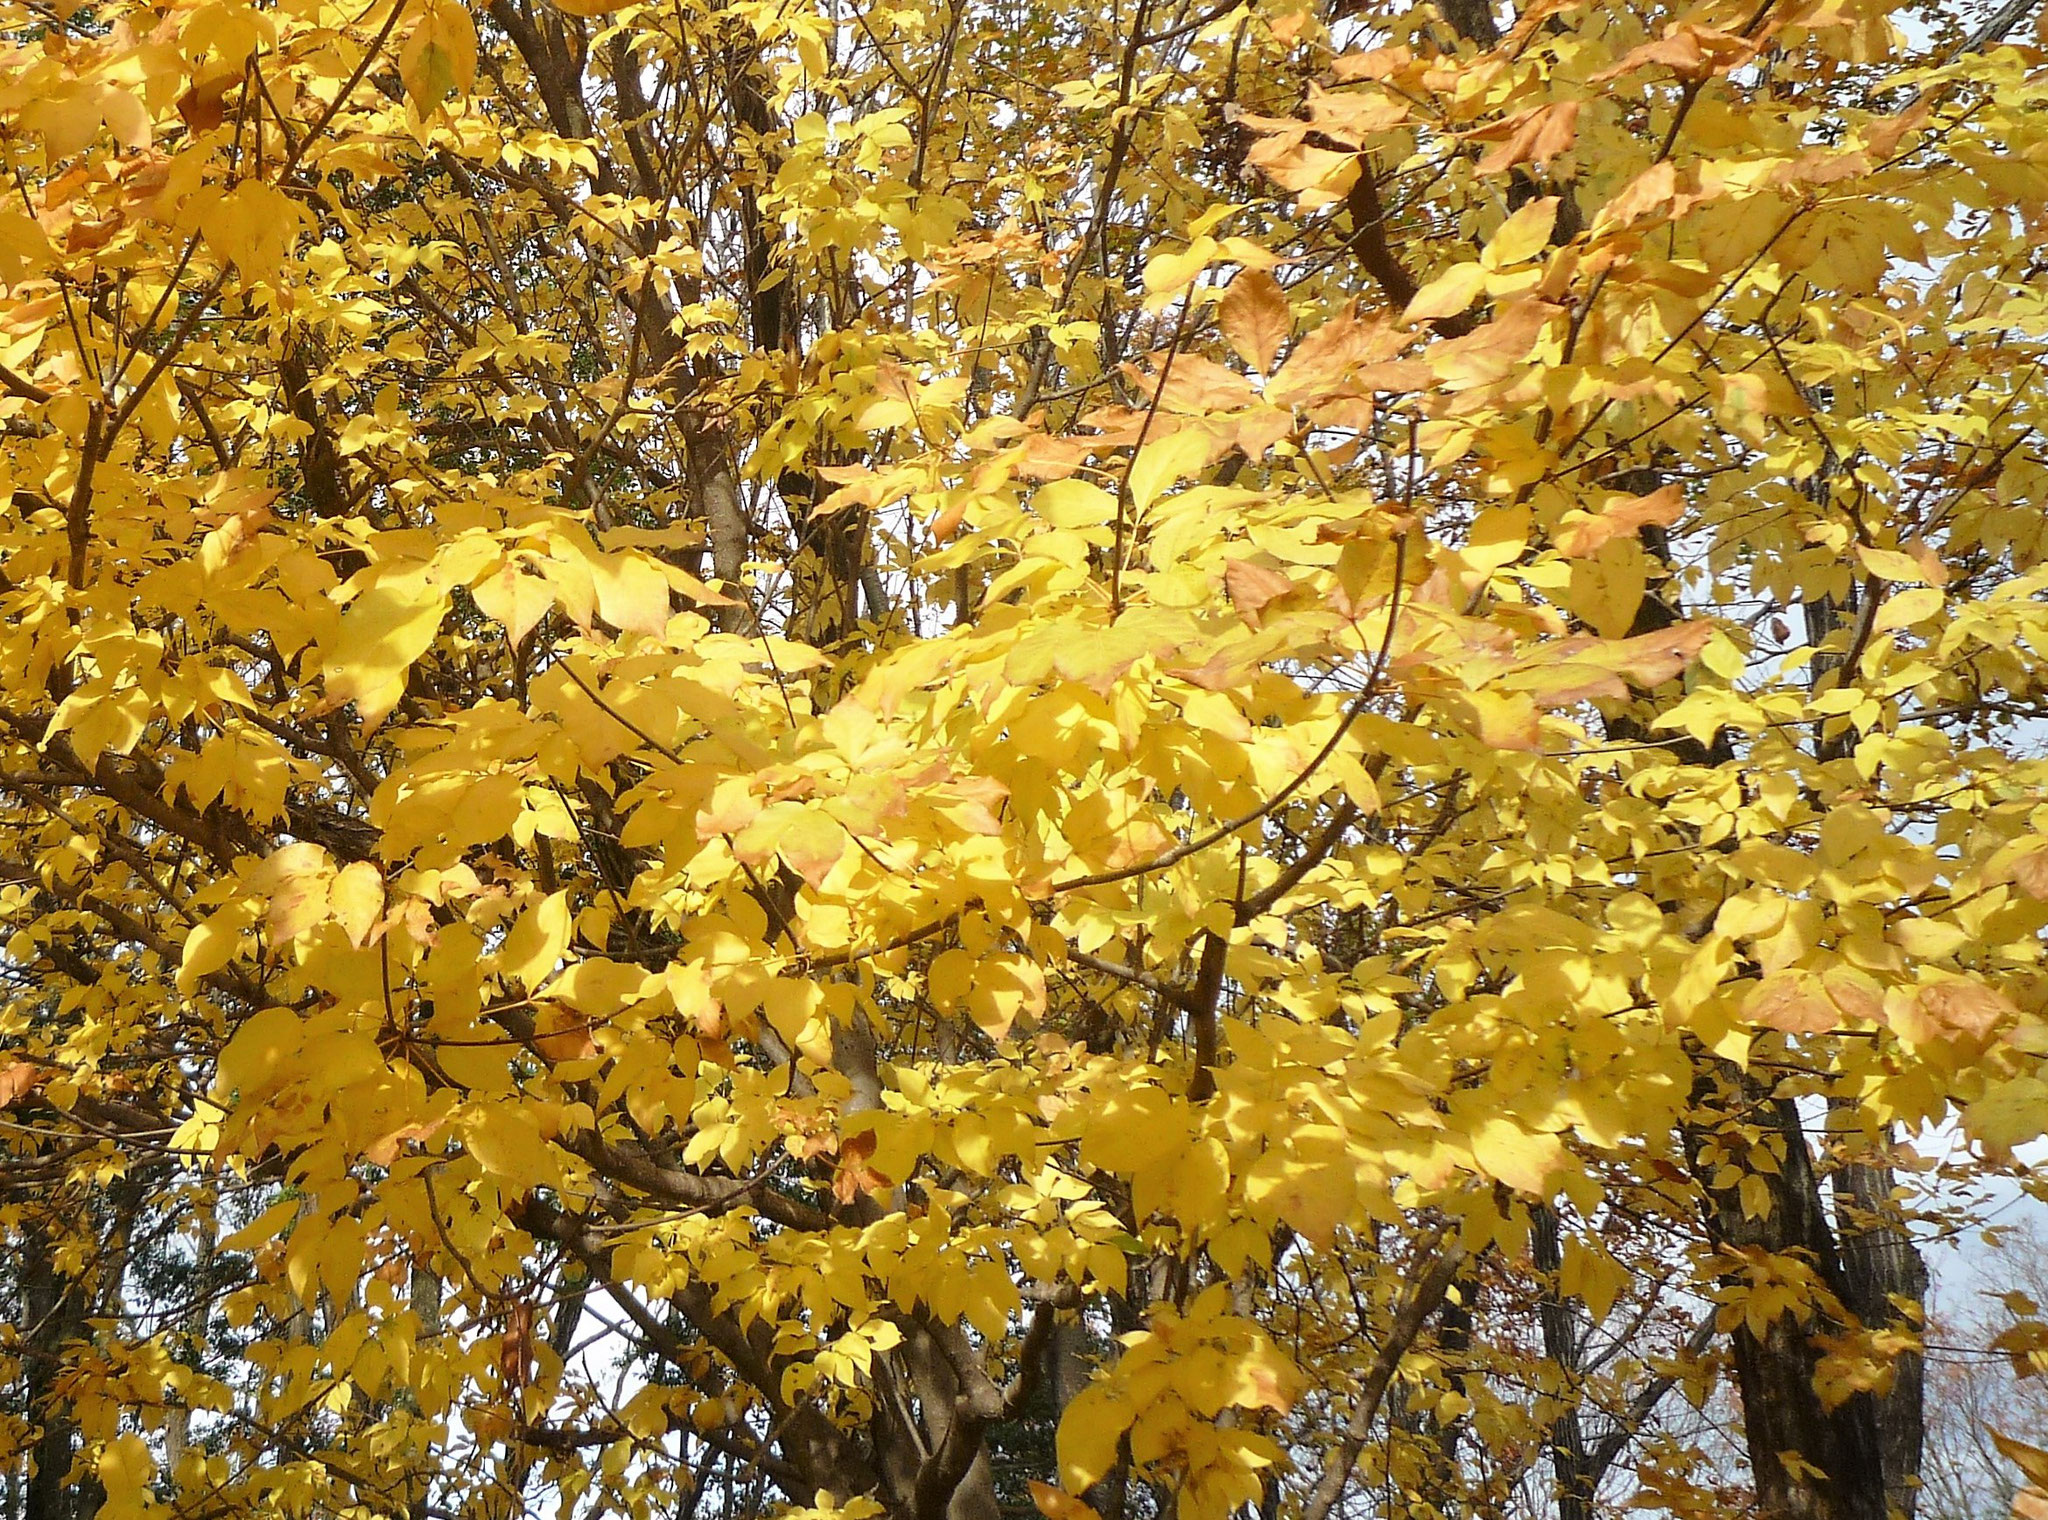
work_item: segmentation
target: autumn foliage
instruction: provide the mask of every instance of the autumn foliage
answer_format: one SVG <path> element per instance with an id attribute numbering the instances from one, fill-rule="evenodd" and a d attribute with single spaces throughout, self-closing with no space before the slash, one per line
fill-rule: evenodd
<path id="1" fill-rule="evenodd" d="M 488 0 L 0 0 L 0 477 L 0 1377 L 0 1457 L 20 1516 L 886 1515 L 904 1520 L 1551 1515 L 1635 1501 L 1680 1514 L 1881 1520 L 1918 1502 L 1926 1237 L 1970 1224 L 1971 1187 L 2048 1129 L 2048 519 L 2043 447 L 2048 54 L 2026 8 L 1836 1 L 1128 0 Z M 2024 1311 L 1995 1348 L 2037 1374 L 2048 1327 Z M 2006 1430 L 2008 1454 L 2048 1487 L 2048 1457 Z M 1725 1438 L 1672 1414 L 1728 1411 Z"/>

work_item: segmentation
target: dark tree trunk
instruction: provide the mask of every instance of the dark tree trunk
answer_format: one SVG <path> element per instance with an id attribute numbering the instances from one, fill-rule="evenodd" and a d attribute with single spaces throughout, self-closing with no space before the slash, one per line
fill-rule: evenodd
<path id="1" fill-rule="evenodd" d="M 1559 1520 L 1591 1520 L 1595 1478 L 1586 1445 L 1579 1404 L 1580 1338 L 1571 1308 L 1560 1291 L 1559 1276 L 1562 1266 L 1562 1244 L 1557 1214 L 1546 1205 L 1532 1210 L 1532 1260 L 1543 1277 L 1539 1314 L 1545 1357 L 1557 1367 L 1561 1380 L 1559 1394 L 1562 1404 L 1547 1433 L 1556 1485 Z"/>
<path id="2" fill-rule="evenodd" d="M 1837 1167 L 1831 1178 L 1845 1284 L 1844 1302 L 1868 1328 L 1914 1327 L 1928 1288 L 1928 1271 L 1892 1200 L 1896 1180 L 1889 1165 L 1852 1160 Z M 1894 1358 L 1892 1387 L 1874 1396 L 1885 1495 L 1890 1508 L 1906 1520 L 1912 1520 L 1916 1512 L 1924 1430 L 1924 1359 L 1918 1351 L 1908 1351 Z"/>
<path id="3" fill-rule="evenodd" d="M 67 1480 L 75 1455 L 76 1428 L 67 1403 L 55 1392 L 65 1345 L 83 1329 L 79 1288 L 56 1270 L 48 1236 L 39 1226 L 29 1225 L 23 1233 L 20 1269 L 25 1406 L 38 1431 L 30 1450 L 32 1468 L 23 1493 L 25 1520 L 83 1520 L 85 1495 Z"/>
<path id="4" fill-rule="evenodd" d="M 1825 1337 L 1846 1329 L 1818 1305 L 1779 1314 L 1758 1333 L 1744 1322 L 1731 1335 L 1747 1444 L 1760 1512 L 1770 1520 L 1886 1520 L 1887 1509 L 1876 1400 L 1864 1393 L 1829 1409 L 1815 1387 Z M 1846 1305 L 1853 1298 L 1793 1101 L 1772 1095 L 1753 1077 L 1702 1053 L 1695 1066 L 1694 1117 L 1685 1134 L 1688 1159 L 1707 1196 L 1706 1223 L 1711 1240 L 1729 1257 L 1729 1278 L 1741 1282 L 1740 1257 L 1767 1254 L 1804 1260 L 1834 1299 Z M 1770 1207 L 1763 1218 L 1751 1217 L 1742 1204 L 1740 1179 L 1763 1182 Z M 1738 1186 L 1716 1187 L 1713 1182 L 1724 1163 L 1739 1171 Z"/>

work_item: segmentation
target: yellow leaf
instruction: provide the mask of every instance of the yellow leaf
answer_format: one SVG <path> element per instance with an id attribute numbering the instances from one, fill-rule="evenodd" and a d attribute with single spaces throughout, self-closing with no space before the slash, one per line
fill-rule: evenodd
<path id="1" fill-rule="evenodd" d="M 1197 429 L 1191 428 L 1148 442 L 1140 449 L 1131 466 L 1129 474 L 1129 491 L 1134 507 L 1141 513 L 1153 504 L 1168 486 L 1201 471 L 1208 461 L 1212 447 L 1210 439 Z"/>
<path id="2" fill-rule="evenodd" d="M 155 1507 L 148 1501 L 147 1488 L 155 1473 L 155 1463 L 141 1435 L 130 1433 L 118 1436 L 106 1443 L 95 1464 L 98 1477 L 105 1493 L 105 1504 L 97 1513 L 109 1520 L 123 1520 L 127 1517 L 147 1515 Z"/>
<path id="3" fill-rule="evenodd" d="M 2048 1452 L 1994 1431 L 1990 1431 L 1992 1438 L 1999 1451 L 2022 1472 L 2030 1483 L 2038 1487 L 2048 1488 Z"/>
<path id="4" fill-rule="evenodd" d="M 2027 1075 L 1993 1083 L 1984 1094 L 1964 1109 L 1963 1121 L 1966 1132 L 1999 1155 L 2048 1134 L 2048 1081 Z"/>
<path id="5" fill-rule="evenodd" d="M 972 991 L 976 967 L 976 958 L 963 948 L 952 948 L 934 958 L 927 972 L 926 982 L 927 992 L 935 1005 L 946 1012 L 956 1010 Z"/>
<path id="6" fill-rule="evenodd" d="M 1474 1159 L 1483 1172 L 1526 1194 L 1548 1197 L 1568 1163 L 1563 1144 L 1555 1134 L 1528 1131 L 1515 1121 L 1504 1118 L 1491 1118 L 1482 1122 L 1470 1135 Z"/>
<path id="7" fill-rule="evenodd" d="M 273 1007 L 260 1010 L 242 1022 L 222 1052 L 216 1065 L 215 1094 L 225 1099 L 239 1093 L 246 1096 L 262 1091 L 300 1047 L 302 1032 L 300 1020 L 288 1009 Z M 227 1249 L 245 1249 L 231 1244 Z"/>
<path id="8" fill-rule="evenodd" d="M 326 702 L 331 709 L 353 700 L 365 729 L 377 727 L 403 697 L 411 665 L 429 648 L 439 630 L 449 604 L 449 589 L 432 576 L 416 574 L 382 579 L 356 598 L 342 614 L 336 639 L 324 657 Z"/>
<path id="9" fill-rule="evenodd" d="M 422 114 L 442 106 L 451 94 L 466 92 L 474 81 L 477 57 L 477 38 L 465 5 L 440 0 L 428 7 L 399 58 L 399 71 L 407 95 Z"/>
<path id="10" fill-rule="evenodd" d="M 557 1174 L 547 1142 L 542 1136 L 538 1116 L 527 1106 L 505 1103 L 489 1103 L 472 1112 L 464 1129 L 464 1146 L 486 1172 L 522 1188 L 536 1181 L 549 1182 Z"/>
<path id="11" fill-rule="evenodd" d="M 1483 256 L 1483 265 L 1490 270 L 1500 270 L 1534 257 L 1546 248 L 1555 224 L 1560 203 L 1559 197 L 1542 197 L 1529 202 L 1510 215 L 1487 243 Z"/>
<path id="12" fill-rule="evenodd" d="M 352 944 L 360 948 L 366 944 L 383 911 L 385 898 L 384 882 L 376 866 L 368 861 L 356 861 L 342 868 L 327 889 L 335 920 L 342 925 Z"/>
<path id="13" fill-rule="evenodd" d="M 1466 311 L 1485 288 L 1486 267 L 1477 262 L 1457 264 L 1418 291 L 1403 313 L 1402 320 L 1410 324 L 1458 315 Z"/>
<path id="14" fill-rule="evenodd" d="M 1628 635 L 1648 586 L 1648 563 L 1640 544 L 1632 537 L 1622 536 L 1605 543 L 1592 558 L 1576 560 L 1571 567 L 1567 599 L 1570 609 L 1602 638 L 1620 638 Z"/>
<path id="15" fill-rule="evenodd" d="M 1940 615 L 1945 603 L 1944 593 L 1936 587 L 1921 585 L 1899 592 L 1888 598 L 1880 608 L 1872 625 L 1874 633 L 1884 633 L 1912 627 Z"/>
<path id="16" fill-rule="evenodd" d="M 592 565 L 599 615 L 623 632 L 636 632 L 658 637 L 665 631 L 670 614 L 670 592 L 668 582 L 659 567 L 644 557 L 628 553 L 604 555 Z"/>
<path id="17" fill-rule="evenodd" d="M 234 264 L 244 284 L 271 283 L 279 278 L 283 261 L 302 224 L 304 213 L 298 204 L 276 188 L 256 179 L 244 179 L 224 196 L 216 198 L 201 211 L 198 225 L 217 255 Z"/>
<path id="18" fill-rule="evenodd" d="M 330 907 L 329 885 L 334 870 L 325 848 L 301 841 L 274 852 L 250 878 L 251 888 L 269 896 L 266 927 L 274 941 L 293 939 L 327 918 Z M 186 953 L 192 953 L 189 938 Z"/>
<path id="19" fill-rule="evenodd" d="M 787 801 L 770 804 L 734 837 L 732 846 L 735 857 L 753 865 L 776 853 L 811 886 L 818 887 L 849 848 L 850 841 L 845 829 L 828 813 L 813 804 Z"/>
<path id="20" fill-rule="evenodd" d="M 1034 1504 L 1047 1520 L 1099 1520 L 1097 1513 L 1092 1507 L 1062 1490 L 1033 1479 L 1028 1486 Z"/>
<path id="21" fill-rule="evenodd" d="M 1083 528 L 1098 527 L 1111 523 L 1116 515 L 1116 497 L 1100 488 L 1075 477 L 1042 485 L 1031 498 L 1031 509 L 1053 526 L 1060 528 Z"/>
<path id="22" fill-rule="evenodd" d="M 1491 749 L 1534 752 L 1542 748 L 1537 707 L 1529 694 L 1521 692 L 1488 690 L 1457 695 L 1450 704 L 1462 710 L 1461 716 L 1467 716 L 1474 734 L 1484 746 Z"/>
<path id="23" fill-rule="evenodd" d="M 1870 573 L 1888 581 L 1914 584 L 1926 582 L 1927 577 L 1926 568 L 1911 555 L 1896 549 L 1875 548 L 1858 544 L 1855 549 L 1856 555 Z"/>
<path id="24" fill-rule="evenodd" d="M 1143 276 L 1145 290 L 1152 296 L 1168 295 L 1183 288 L 1193 281 L 1218 253 L 1218 244 L 1214 238 L 1205 234 L 1194 239 L 1186 249 L 1177 252 L 1157 254 L 1147 261 Z"/>
<path id="25" fill-rule="evenodd" d="M 976 968 L 967 1006 L 973 1021 L 993 1039 L 1000 1040 L 1008 1036 L 1014 1023 L 1021 1018 L 1035 1021 L 1043 1015 L 1047 1004 L 1047 988 L 1044 974 L 1035 962 L 1020 956 L 1003 955 L 986 958 Z"/>
<path id="26" fill-rule="evenodd" d="M 1071 1492 L 1086 1490 L 1110 1471 L 1116 1460 L 1119 1443 L 1134 1414 L 1128 1399 L 1118 1391 L 1098 1384 L 1083 1389 L 1069 1404 L 1060 1421 L 1055 1441 L 1062 1485 Z"/>
<path id="27" fill-rule="evenodd" d="M 237 954 L 243 933 L 255 919 L 254 904 L 236 902 L 224 906 L 197 925 L 186 935 L 176 981 L 179 991 L 190 995 L 201 981 L 225 967 Z"/>
<path id="28" fill-rule="evenodd" d="M 709 797 L 697 813 L 694 822 L 696 837 L 701 840 L 739 833 L 763 812 L 763 805 L 755 794 L 752 778 L 744 775 L 721 777 L 713 787 Z"/>
<path id="29" fill-rule="evenodd" d="M 789 1047 L 794 1048 L 823 1004 L 822 990 L 815 982 L 779 977 L 768 984 L 763 998 L 762 1015 Z"/>
<path id="30" fill-rule="evenodd" d="M 554 595 L 547 581 L 523 571 L 509 560 L 493 573 L 478 581 L 470 590 L 480 610 L 504 627 L 507 640 L 516 649 L 554 606 Z"/>
<path id="31" fill-rule="evenodd" d="M 558 892 L 540 899 L 519 916 L 498 957 L 499 974 L 516 980 L 530 990 L 537 988 L 554 972 L 570 941 L 572 921 L 566 892 Z"/>
<path id="32" fill-rule="evenodd" d="M 0 281 L 12 286 L 33 273 L 39 274 L 51 264 L 57 256 L 41 226 L 32 218 L 19 211 L 0 212 Z M 10 354 L 10 362 L 19 364 L 20 359 Z"/>

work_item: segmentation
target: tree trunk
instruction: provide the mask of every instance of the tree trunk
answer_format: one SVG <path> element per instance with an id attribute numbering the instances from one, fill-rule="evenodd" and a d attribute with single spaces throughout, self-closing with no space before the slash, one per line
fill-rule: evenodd
<path id="1" fill-rule="evenodd" d="M 1903 1223 L 1893 1197 L 1896 1181 L 1889 1165 L 1852 1160 L 1837 1167 L 1831 1178 L 1845 1284 L 1844 1302 L 1867 1327 L 1915 1329 L 1928 1286 L 1927 1268 Z M 1873 1396 L 1885 1494 L 1890 1509 L 1907 1520 L 1916 1514 L 1924 1430 L 1924 1358 L 1916 1349 L 1895 1357 L 1891 1388 Z"/>
<path id="2" fill-rule="evenodd" d="M 30 1450 L 32 1468 L 24 1489 L 24 1514 L 27 1520 L 83 1520 L 82 1491 L 68 1481 L 75 1454 L 76 1427 L 66 1402 L 56 1392 L 64 1347 L 83 1330 L 79 1286 L 56 1271 L 49 1234 L 33 1223 L 23 1230 L 21 1270 L 22 1334 L 26 1414 L 38 1429 Z"/>
<path id="3" fill-rule="evenodd" d="M 1746 1321 L 1735 1328 L 1731 1340 L 1743 1408 L 1744 1429 L 1760 1512 L 1771 1520 L 1886 1520 L 1886 1501 L 1875 1400 L 1861 1394 L 1829 1409 L 1815 1386 L 1825 1337 L 1844 1330 L 1822 1303 L 1780 1312 L 1758 1334 Z M 1807 1264 L 1838 1303 L 1848 1303 L 1851 1295 L 1794 1102 L 1770 1093 L 1755 1078 L 1703 1053 L 1695 1064 L 1694 1117 L 1684 1134 L 1688 1159 L 1707 1196 L 1706 1223 L 1710 1238 L 1728 1259 L 1727 1281 L 1743 1284 L 1743 1266 L 1764 1256 L 1793 1258 Z M 1745 1210 L 1740 1182 L 1761 1179 L 1769 1206 L 1763 1218 L 1754 1218 Z M 1714 1179 L 1725 1162 L 1740 1173 L 1735 1186 L 1717 1187 Z"/>
<path id="4" fill-rule="evenodd" d="M 1560 1290 L 1559 1276 L 1562 1266 L 1562 1247 L 1558 1217 L 1549 1206 L 1539 1206 L 1531 1211 L 1533 1263 L 1543 1276 L 1539 1316 L 1545 1357 L 1559 1369 L 1561 1407 L 1546 1432 L 1555 1476 L 1559 1520 L 1592 1520 L 1593 1476 L 1580 1415 L 1580 1338 L 1571 1307 Z"/>

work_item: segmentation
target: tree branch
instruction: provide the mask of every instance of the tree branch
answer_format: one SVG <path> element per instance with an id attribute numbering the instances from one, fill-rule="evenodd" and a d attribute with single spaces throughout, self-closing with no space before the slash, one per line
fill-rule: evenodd
<path id="1" fill-rule="evenodd" d="M 1360 1383 L 1359 1395 L 1340 1442 L 1326 1465 L 1303 1510 L 1303 1520 L 1326 1520 L 1341 1496 L 1367 1440 L 1392 1376 L 1429 1316 L 1440 1306 L 1467 1255 L 1460 1242 L 1444 1240 L 1449 1228 L 1439 1230 L 1424 1251 L 1433 1253 L 1428 1266 L 1415 1284 Z"/>

